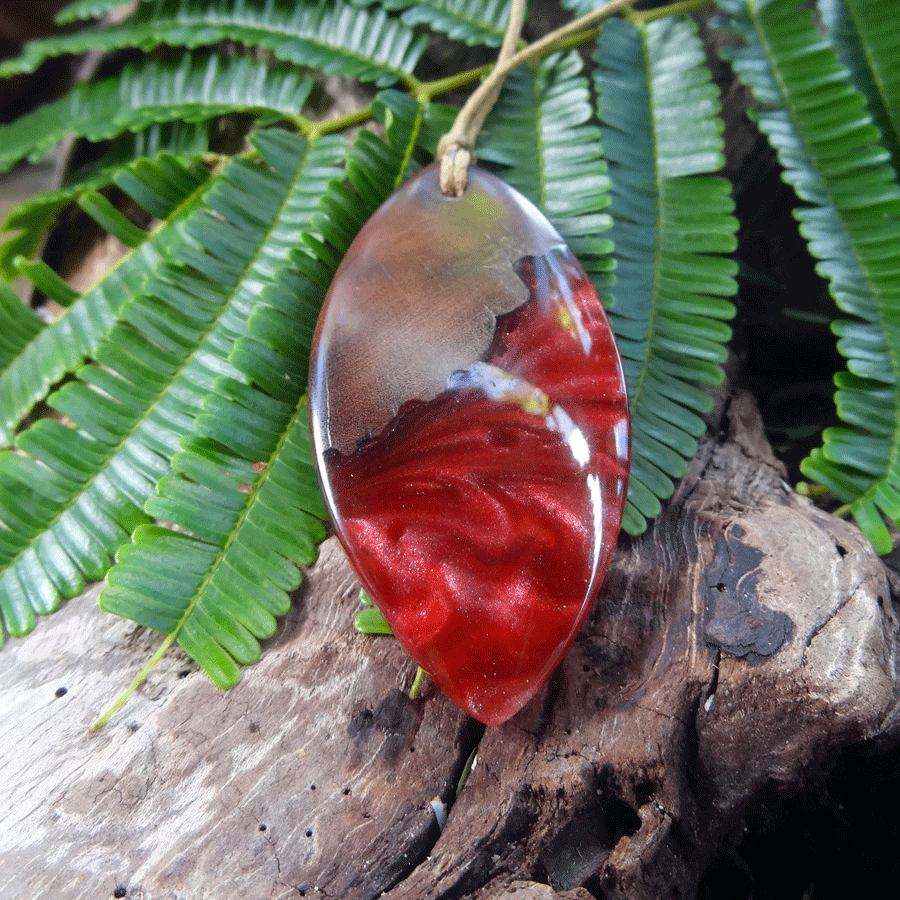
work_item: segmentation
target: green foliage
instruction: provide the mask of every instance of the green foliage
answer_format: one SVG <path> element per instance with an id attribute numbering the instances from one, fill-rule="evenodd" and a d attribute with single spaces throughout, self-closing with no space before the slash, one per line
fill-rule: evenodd
<path id="1" fill-rule="evenodd" d="M 509 167 L 503 173 L 506 180 L 547 213 L 589 274 L 602 281 L 614 266 L 611 257 L 612 243 L 603 235 L 613 223 L 605 211 L 609 204 L 609 180 L 599 141 L 599 129 L 595 123 L 588 82 L 583 73 L 580 57 L 574 52 L 551 57 L 532 69 L 520 69 L 512 73 L 485 129 L 484 149 Z M 522 154 L 521 147 L 534 147 L 534 153 Z"/>
<path id="2" fill-rule="evenodd" d="M 354 620 L 354 627 L 362 633 L 373 634 L 392 635 L 393 631 L 381 612 L 373 605 L 371 599 L 364 590 L 360 590 L 360 601 L 363 608 L 356 616 Z"/>
<path id="3" fill-rule="evenodd" d="M 735 250 L 736 222 L 731 214 L 730 186 L 725 179 L 707 174 L 723 166 L 722 125 L 718 113 L 718 101 L 696 30 L 687 20 L 662 19 L 640 28 L 617 19 L 605 27 L 597 51 L 597 79 L 603 135 L 612 181 L 613 240 L 617 258 L 616 302 L 611 316 L 628 382 L 634 434 L 628 502 L 623 527 L 639 534 L 660 510 L 660 499 L 670 496 L 697 448 L 697 438 L 706 429 L 702 416 L 712 408 L 712 397 L 696 386 L 720 384 L 730 330 L 725 321 L 734 315 L 735 263 L 723 256 Z"/>
<path id="4" fill-rule="evenodd" d="M 0 330 L 0 367 L 6 368 L 38 334 L 44 326 L 43 321 L 32 311 L 23 305 L 7 282 L 0 282 L 0 316 L 7 327 Z"/>
<path id="5" fill-rule="evenodd" d="M 100 605 L 176 640 L 223 687 L 236 683 L 241 666 L 255 661 L 325 534 L 324 512 L 310 456 L 304 413 L 308 358 L 316 316 L 336 267 L 358 230 L 379 204 L 433 154 L 456 111 L 436 102 L 442 90 L 476 80 L 478 69 L 444 82 L 424 82 L 426 46 L 445 37 L 476 47 L 499 45 L 509 0 L 146 0 L 124 22 L 34 42 L 0 73 L 29 72 L 50 56 L 87 50 L 144 51 L 118 77 L 85 85 L 0 131 L 0 166 L 39 156 L 66 132 L 105 142 L 97 163 L 60 189 L 21 204 L 5 223 L 12 236 L 0 250 L 0 270 L 7 280 L 24 273 L 65 308 L 47 325 L 0 281 L 0 634 L 22 635 L 90 580 L 107 579 Z M 634 461 L 624 528 L 638 534 L 659 510 L 694 455 L 730 338 L 737 224 L 722 167 L 722 117 L 696 28 L 685 15 L 657 15 L 608 22 L 591 61 L 569 49 L 512 72 L 478 140 L 479 158 L 543 208 L 574 250 L 609 308 L 631 392 Z M 895 61 L 900 39 L 884 0 L 820 0 L 828 39 L 794 0 L 721 1 L 743 43 L 733 54 L 735 68 L 766 106 L 757 120 L 780 154 L 786 179 L 803 199 L 799 224 L 846 320 L 834 324 L 849 370 L 837 377 L 839 412 L 849 427 L 829 430 L 804 469 L 846 502 L 880 551 L 890 545 L 882 517 L 900 515 L 897 312 L 899 259 L 897 161 L 900 79 Z M 54 222 L 78 209 L 123 243 L 125 253 L 113 269 L 80 296 L 34 254 Z M 360 113 L 322 124 L 313 98 L 330 73 L 359 80 L 374 99 Z M 122 4 L 106 0 L 78 0 L 61 13 L 62 22 L 97 17 Z M 249 128 L 249 141 L 237 152 L 216 145 L 224 122 Z M 379 126 L 346 140 L 346 130 L 368 120 Z M 585 12 L 597 4 L 568 0 L 567 7 Z"/>
<path id="6" fill-rule="evenodd" d="M 57 24 L 67 24 L 87 19 L 99 18 L 107 13 L 124 6 L 127 0 L 75 0 L 57 14 L 56 19 Z"/>
<path id="7" fill-rule="evenodd" d="M 414 0 L 385 0 L 380 5 L 389 10 L 403 10 L 401 20 L 408 25 L 427 25 L 431 30 L 444 33 L 451 38 L 472 45 L 498 46 L 502 43 L 505 25 L 509 15 L 510 0 L 429 0 L 425 3 Z M 355 0 L 361 5 L 374 5 L 375 0 Z"/>
<path id="8" fill-rule="evenodd" d="M 311 147 L 301 138 L 277 132 L 260 134 L 256 144 L 266 163 L 234 159 L 203 197 L 204 205 L 184 223 L 184 239 L 146 281 L 142 294 L 121 310 L 121 318 L 93 353 L 96 362 L 76 370 L 77 377 L 49 396 L 47 403 L 73 423 L 72 429 L 46 418 L 19 433 L 15 444 L 25 455 L 7 454 L 1 480 L 11 496 L 33 497 L 32 514 L 15 522 L 5 539 L 0 610 L 10 634 L 21 634 L 32 628 L 34 614 L 53 610 L 61 598 L 79 592 L 85 580 L 103 577 L 114 554 L 137 524 L 148 519 L 143 509 L 157 484 L 168 472 L 182 436 L 190 431 L 218 377 L 243 378 L 226 358 L 254 308 L 260 283 L 287 260 L 295 228 L 311 216 L 319 196 L 337 172 L 338 140 L 323 139 L 321 147 Z M 292 153 L 278 152 L 284 140 L 292 141 Z"/>
<path id="9" fill-rule="evenodd" d="M 86 357 L 96 356 L 100 344 L 107 339 L 131 296 L 159 266 L 181 239 L 179 227 L 198 210 L 202 199 L 202 188 L 209 174 L 204 167 L 162 156 L 156 161 L 141 160 L 115 174 L 116 183 L 149 211 L 162 219 L 162 225 L 140 246 L 125 258 L 101 281 L 75 301 L 63 314 L 34 337 L 0 372 L 0 439 L 6 447 L 36 402 L 44 399 L 49 386 L 76 370 Z M 33 206 L 27 202 L 9 217 L 7 228 L 34 227 Z M 16 327 L 27 314 L 24 310 L 9 319 L 8 327 Z M 41 225 L 46 221 L 41 208 L 38 218 Z"/>
<path id="10" fill-rule="evenodd" d="M 823 446 L 803 462 L 802 471 L 848 504 L 858 523 L 880 553 L 890 552 L 892 540 L 881 514 L 900 522 L 900 225 L 900 188 L 886 148 L 849 70 L 839 62 L 835 48 L 817 33 L 812 15 L 788 0 L 775 0 L 740 3 L 722 0 L 745 44 L 730 55 L 736 70 L 762 102 L 773 108 L 758 112 L 755 119 L 779 155 L 785 179 L 807 205 L 795 211 L 800 228 L 840 310 L 853 318 L 832 325 L 849 370 L 836 376 L 836 402 L 840 418 L 851 427 L 826 429 Z M 891 128 L 900 108 L 895 79 L 886 81 L 884 75 L 896 66 L 897 29 L 883 4 L 847 4 L 845 14 L 856 16 L 857 34 L 878 34 L 868 45 L 871 69 L 865 82 L 884 88 L 869 99 L 882 101 L 882 124 Z"/>
<path id="11" fill-rule="evenodd" d="M 900 67 L 896 64 L 900 55 L 900 29 L 891 26 L 897 15 L 896 4 L 889 0 L 820 0 L 821 13 L 828 29 L 830 40 L 837 50 L 841 61 L 848 68 L 855 87 L 864 97 L 873 121 L 878 127 L 885 146 L 890 152 L 894 170 L 900 173 Z"/>
<path id="12" fill-rule="evenodd" d="M 292 69 L 242 57 L 228 59 L 219 55 L 199 56 L 185 55 L 179 63 L 152 61 L 126 67 L 119 76 L 99 82 L 79 84 L 59 101 L 45 105 L 6 128 L 0 156 L 0 171 L 4 171 L 24 157 L 36 160 L 61 139 L 69 134 L 100 142 L 126 131 L 140 131 L 155 123 L 169 121 L 195 122 L 211 119 L 230 112 L 274 113 L 276 118 L 291 119 L 302 108 L 313 84 Z"/>
<path id="13" fill-rule="evenodd" d="M 294 3 L 259 0 L 155 0 L 142 4 L 128 21 L 102 30 L 87 31 L 29 42 L 20 58 L 0 65 L 0 78 L 19 72 L 33 72 L 45 59 L 63 54 L 136 47 L 147 52 L 163 45 L 192 49 L 228 40 L 265 50 L 284 62 L 385 85 L 406 80 L 423 52 L 427 40 L 416 37 L 412 29 L 378 9 L 357 8 L 346 0 L 321 0 Z"/>

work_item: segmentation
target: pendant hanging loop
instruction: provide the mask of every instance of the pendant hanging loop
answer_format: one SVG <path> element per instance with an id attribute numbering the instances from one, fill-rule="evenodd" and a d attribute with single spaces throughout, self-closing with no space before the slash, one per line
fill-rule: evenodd
<path id="1" fill-rule="evenodd" d="M 495 68 L 486 81 L 469 99 L 458 115 L 450 131 L 442 137 L 438 145 L 437 156 L 441 163 L 440 191 L 446 196 L 460 197 L 465 192 L 468 169 L 474 158 L 474 145 L 478 134 L 486 118 L 499 96 L 506 74 L 498 76 L 497 72 L 513 55 L 523 28 L 526 10 L 526 0 L 511 0 L 509 20 Z"/>
<path id="2" fill-rule="evenodd" d="M 635 0 L 610 0 L 602 6 L 570 22 L 517 52 L 514 52 L 524 23 L 526 0 L 511 0 L 509 21 L 502 46 L 494 68 L 482 83 L 471 95 L 460 111 L 450 131 L 442 137 L 438 145 L 437 158 L 441 160 L 441 191 L 446 196 L 460 196 L 465 189 L 468 167 L 474 159 L 474 146 L 482 125 L 496 101 L 508 73 L 518 65 L 529 63 L 555 49 L 564 41 L 597 25 L 603 20 L 617 13 L 630 10 Z M 460 152 L 465 152 L 466 156 L 459 156 Z"/>
<path id="3" fill-rule="evenodd" d="M 468 179 L 468 168 L 472 161 L 472 152 L 468 149 L 455 144 L 444 150 L 440 157 L 441 164 L 440 175 L 440 182 L 441 192 L 446 196 L 461 197 L 466 190 Z"/>

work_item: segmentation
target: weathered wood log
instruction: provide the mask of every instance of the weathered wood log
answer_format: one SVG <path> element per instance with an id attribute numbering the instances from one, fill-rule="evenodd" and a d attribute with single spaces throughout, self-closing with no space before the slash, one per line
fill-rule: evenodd
<path id="1" fill-rule="evenodd" d="M 182 654 L 171 652 L 120 714 L 101 733 L 87 733 L 93 718 L 144 662 L 159 638 L 98 611 L 92 590 L 0 652 L 0 806 L 0 896 L 7 898 L 286 898 L 322 896 L 347 898 L 522 900 L 692 897 L 713 854 L 740 828 L 746 809 L 768 790 L 795 791 L 842 748 L 898 733 L 898 617 L 889 574 L 854 526 L 822 512 L 790 490 L 765 442 L 753 401 L 739 392 L 719 406 L 721 414 L 674 497 L 646 536 L 622 544 L 591 618 L 549 686 L 509 724 L 483 730 L 429 686 L 416 701 L 404 694 L 415 668 L 394 640 L 356 635 L 351 627 L 359 590 L 338 546 L 329 540 L 279 633 L 235 690 L 222 694 Z M 457 782 L 473 750 L 475 766 L 457 797 Z"/>

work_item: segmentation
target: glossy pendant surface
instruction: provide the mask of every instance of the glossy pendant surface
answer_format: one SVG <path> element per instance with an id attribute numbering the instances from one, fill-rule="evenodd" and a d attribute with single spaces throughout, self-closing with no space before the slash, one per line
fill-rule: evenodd
<path id="1" fill-rule="evenodd" d="M 363 585 L 407 650 L 456 704 L 487 725 L 506 721 L 532 697 L 559 663 L 586 617 L 615 549 L 626 494 L 629 454 L 628 407 L 621 364 L 602 306 L 587 276 L 549 221 L 527 200 L 495 176 L 473 167 L 463 197 L 443 196 L 437 163 L 423 170 L 392 195 L 363 227 L 339 267 L 321 312 L 311 356 L 310 417 L 319 477 L 335 529 Z"/>

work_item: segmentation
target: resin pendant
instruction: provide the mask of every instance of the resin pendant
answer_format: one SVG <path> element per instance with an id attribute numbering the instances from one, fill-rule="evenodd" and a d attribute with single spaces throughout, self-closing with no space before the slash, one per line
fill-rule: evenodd
<path id="1" fill-rule="evenodd" d="M 628 408 L 621 365 L 604 312 L 590 281 L 557 232 L 530 202 L 490 173 L 471 168 L 464 196 L 448 199 L 440 190 L 436 163 L 414 177 L 387 200 L 361 230 L 336 273 L 319 320 L 311 357 L 310 416 L 319 476 L 335 529 L 363 585 L 407 650 L 456 704 L 487 725 L 506 721 L 532 697 L 559 663 L 586 617 L 614 550 L 625 500 L 629 457 Z"/>

